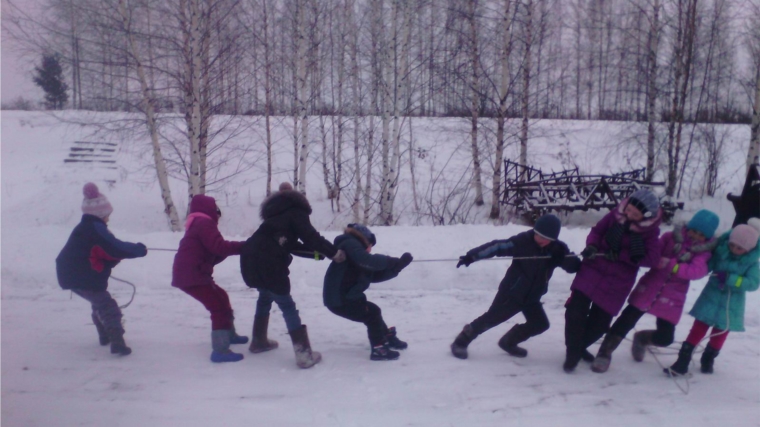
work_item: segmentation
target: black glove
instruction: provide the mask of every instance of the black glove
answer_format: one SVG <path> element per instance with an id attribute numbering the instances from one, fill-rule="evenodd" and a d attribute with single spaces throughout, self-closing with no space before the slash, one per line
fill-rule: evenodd
<path id="1" fill-rule="evenodd" d="M 557 266 L 561 265 L 565 258 L 566 252 L 565 248 L 562 245 L 558 244 L 550 251 L 550 264 L 553 266 Z"/>
<path id="2" fill-rule="evenodd" d="M 580 254 L 584 259 L 588 258 L 592 258 L 596 255 L 598 251 L 597 247 L 592 245 L 588 245 Z"/>
<path id="3" fill-rule="evenodd" d="M 147 248 L 143 243 L 139 243 L 138 241 L 137 245 L 143 252 L 143 256 L 147 255 Z"/>
<path id="4" fill-rule="evenodd" d="M 466 255 L 464 256 L 460 256 L 458 262 L 456 266 L 458 268 L 463 265 L 467 267 L 476 260 L 474 258 L 472 255 Z"/>
<path id="5" fill-rule="evenodd" d="M 413 260 L 413 256 L 410 253 L 406 252 L 400 257 L 399 262 L 397 268 L 398 271 L 400 271 L 407 267 Z"/>

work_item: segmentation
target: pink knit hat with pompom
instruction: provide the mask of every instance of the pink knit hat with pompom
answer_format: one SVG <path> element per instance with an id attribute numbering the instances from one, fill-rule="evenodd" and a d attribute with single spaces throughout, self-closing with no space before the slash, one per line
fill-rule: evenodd
<path id="1" fill-rule="evenodd" d="M 93 215 L 103 219 L 107 217 L 113 212 L 113 208 L 106 196 L 100 193 L 96 184 L 90 182 L 85 184 L 83 188 L 84 199 L 82 203 L 82 209 L 83 213 Z"/>
<path id="2" fill-rule="evenodd" d="M 748 251 L 752 250 L 758 243 L 758 239 L 760 238 L 760 231 L 750 225 L 744 224 L 738 224 L 732 231 L 729 237 L 729 242 L 734 244 Z"/>

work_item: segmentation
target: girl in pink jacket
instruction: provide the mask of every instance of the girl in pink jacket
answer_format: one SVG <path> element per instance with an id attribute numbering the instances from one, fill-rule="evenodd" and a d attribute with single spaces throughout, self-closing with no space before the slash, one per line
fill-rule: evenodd
<path id="1" fill-rule="evenodd" d="M 708 210 L 699 210 L 686 226 L 676 226 L 672 232 L 667 232 L 660 237 L 661 258 L 659 266 L 648 271 L 639 281 L 628 300 L 628 305 L 614 323 L 606 336 L 592 365 L 592 371 L 602 373 L 607 371 L 611 362 L 611 354 L 644 314 L 649 313 L 657 317 L 657 330 L 643 330 L 634 334 L 632 349 L 633 359 L 639 362 L 644 359 L 647 346 L 652 345 L 663 347 L 670 345 L 674 341 L 675 326 L 679 321 L 683 310 L 690 281 L 700 279 L 708 275 L 708 262 L 717 241 L 713 237 L 719 223 L 717 215 Z"/>

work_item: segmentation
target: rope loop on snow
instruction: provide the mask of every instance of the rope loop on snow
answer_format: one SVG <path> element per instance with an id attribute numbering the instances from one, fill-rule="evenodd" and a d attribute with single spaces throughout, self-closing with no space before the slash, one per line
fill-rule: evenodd
<path id="1" fill-rule="evenodd" d="M 111 279 L 127 284 L 133 288 L 132 294 L 129 301 L 125 304 L 124 305 L 120 305 L 119 308 L 124 309 L 128 307 L 133 301 L 136 294 L 136 286 L 132 283 L 128 281 L 112 276 L 111 275 Z"/>

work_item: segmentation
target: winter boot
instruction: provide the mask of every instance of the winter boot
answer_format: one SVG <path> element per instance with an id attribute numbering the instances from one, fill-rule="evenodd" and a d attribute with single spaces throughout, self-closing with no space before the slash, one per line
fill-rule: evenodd
<path id="1" fill-rule="evenodd" d="M 107 332 L 110 343 L 110 351 L 112 354 L 127 355 L 131 354 L 132 350 L 126 344 L 123 337 L 124 330 L 120 328 L 118 329 L 111 329 Z"/>
<path id="2" fill-rule="evenodd" d="M 106 330 L 102 323 L 94 311 L 91 315 L 92 320 L 97 330 L 100 345 L 103 346 L 110 344 L 110 339 Z"/>
<path id="3" fill-rule="evenodd" d="M 319 352 L 313 351 L 311 349 L 307 331 L 306 325 L 302 325 L 302 326 L 289 332 L 290 334 L 293 345 L 296 358 L 297 367 L 304 369 L 309 368 L 321 361 L 321 355 Z"/>
<path id="4" fill-rule="evenodd" d="M 683 342 L 681 349 L 679 350 L 678 357 L 675 363 L 669 368 L 664 368 L 662 371 L 671 376 L 684 375 L 688 372 L 689 365 L 691 361 L 692 354 L 695 347 L 691 344 L 687 342 Z"/>
<path id="5" fill-rule="evenodd" d="M 611 356 L 614 351 L 619 345 L 623 339 L 621 336 L 612 334 L 607 334 L 604 339 L 601 345 L 597 355 L 592 364 L 591 369 L 594 372 L 599 373 L 603 373 L 607 371 L 611 362 Z"/>
<path id="6" fill-rule="evenodd" d="M 371 350 L 370 360 L 377 361 L 394 360 L 399 359 L 400 353 L 391 349 L 387 342 L 381 345 L 375 346 Z"/>
<path id="7" fill-rule="evenodd" d="M 248 343 L 248 337 L 244 336 L 241 336 L 237 334 L 233 323 L 231 330 L 229 331 L 231 332 L 230 337 L 230 343 L 233 344 L 244 344 Z"/>
<path id="8" fill-rule="evenodd" d="M 387 339 L 387 343 L 389 348 L 395 350 L 405 350 L 408 346 L 407 342 L 401 341 L 397 336 L 396 328 L 391 326 L 388 330 Z"/>
<path id="9" fill-rule="evenodd" d="M 470 343 L 477 337 L 477 335 L 470 324 L 466 324 L 463 329 L 455 339 L 455 340 L 451 345 L 451 351 L 454 356 L 460 359 L 467 359 L 468 355 L 467 348 Z"/>
<path id="10" fill-rule="evenodd" d="M 639 331 L 634 334 L 633 341 L 631 349 L 632 356 L 635 361 L 640 362 L 644 360 L 646 353 L 647 347 L 651 344 L 651 340 L 653 335 L 656 331 L 652 330 L 642 330 L 644 331 Z"/>
<path id="11" fill-rule="evenodd" d="M 215 363 L 236 362 L 241 360 L 245 357 L 241 354 L 232 352 L 229 348 L 230 346 L 231 330 L 212 330 L 212 348 L 213 350 L 210 357 L 210 360 Z"/>
<path id="12" fill-rule="evenodd" d="M 712 374 L 713 372 L 714 359 L 719 355 L 719 351 L 713 347 L 707 345 L 701 357 L 701 365 L 700 369 L 702 373 L 708 374 Z"/>
<path id="13" fill-rule="evenodd" d="M 521 325 L 518 324 L 513 326 L 498 342 L 498 346 L 512 356 L 522 358 L 526 357 L 528 353 L 526 349 L 519 347 L 517 344 L 524 341 L 528 338 L 523 336 Z"/>
<path id="14" fill-rule="evenodd" d="M 586 362 L 590 363 L 594 361 L 595 357 L 594 355 L 587 350 L 584 350 L 582 354 L 581 359 L 585 362 Z"/>
<path id="15" fill-rule="evenodd" d="M 264 352 L 278 348 L 278 342 L 273 340 L 269 340 L 267 336 L 269 318 L 269 314 L 265 316 L 255 316 L 254 320 L 251 344 L 250 343 L 249 350 L 252 353 L 259 353 Z"/>

